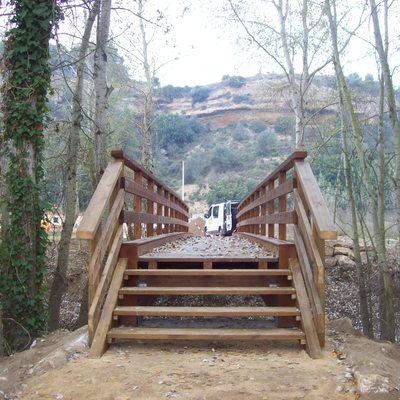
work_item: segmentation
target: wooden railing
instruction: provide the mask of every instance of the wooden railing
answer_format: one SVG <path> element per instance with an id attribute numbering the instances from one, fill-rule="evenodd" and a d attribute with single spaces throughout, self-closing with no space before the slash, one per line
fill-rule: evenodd
<path id="1" fill-rule="evenodd" d="M 290 242 L 294 243 L 300 268 L 310 305 L 314 325 L 318 334 L 320 345 L 324 347 L 325 335 L 325 240 L 336 239 L 336 230 L 314 175 L 309 165 L 305 160 L 307 153 L 303 151 L 296 151 L 273 172 L 257 186 L 255 190 L 242 201 L 238 208 L 238 232 L 253 237 L 261 238 L 266 246 L 279 252 L 279 256 L 286 260 L 293 258 L 293 254 L 286 254 Z M 288 237 L 288 225 L 292 226 L 290 241 Z M 283 265 L 280 261 L 280 267 L 289 267 Z M 289 264 L 295 265 L 292 260 Z"/>
<path id="2" fill-rule="evenodd" d="M 167 235 L 176 232 L 188 232 L 188 225 L 189 211 L 188 207 L 177 195 L 162 182 L 139 164 L 125 155 L 123 151 L 117 150 L 112 152 L 114 161 L 109 163 L 92 197 L 77 231 L 77 238 L 89 241 L 91 253 L 88 272 L 88 294 L 89 310 L 88 319 L 89 341 L 91 343 L 99 322 L 102 308 L 117 264 L 124 236 L 123 223 L 131 226 L 127 231 L 132 233 L 132 238 L 137 240 L 158 235 Z"/>

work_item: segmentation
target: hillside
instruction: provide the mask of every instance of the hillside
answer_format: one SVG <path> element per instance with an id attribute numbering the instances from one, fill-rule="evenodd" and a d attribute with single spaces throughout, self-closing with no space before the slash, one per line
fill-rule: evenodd
<path id="1" fill-rule="evenodd" d="M 179 91 L 175 89 L 175 95 L 183 97 L 174 97 L 173 87 L 165 87 L 160 90 L 162 96 L 157 101 L 158 109 L 163 112 L 197 117 L 200 123 L 204 125 L 209 125 L 211 129 L 215 130 L 242 122 L 263 121 L 270 125 L 275 125 L 277 119 L 284 117 L 293 118 L 286 80 L 284 76 L 276 74 L 260 75 L 247 78 L 235 76 L 224 76 L 222 82 L 195 88 L 183 88 Z M 308 105 L 308 113 L 318 112 L 324 108 L 323 115 L 334 113 L 336 109 L 332 103 L 334 92 L 331 77 L 326 76 L 316 79 L 310 90 L 310 101 Z M 201 101 L 193 102 L 197 93 L 201 92 L 206 93 L 208 91 L 208 97 Z"/>
<path id="2" fill-rule="evenodd" d="M 294 118 L 290 106 L 290 100 L 285 76 L 274 74 L 260 75 L 248 78 L 237 76 L 224 76 L 221 82 L 205 86 L 189 87 L 179 87 L 167 86 L 159 88 L 156 92 L 156 105 L 157 115 L 154 126 L 155 140 L 154 154 L 156 159 L 155 170 L 169 185 L 180 191 L 182 161 L 185 161 L 185 197 L 194 213 L 202 213 L 207 207 L 207 203 L 223 200 L 222 195 L 226 198 L 241 199 L 261 180 L 290 154 L 294 148 Z M 338 138 L 329 139 L 337 120 L 337 102 L 335 91 L 335 79 L 331 76 L 316 77 L 310 89 L 306 112 L 309 121 L 306 130 L 306 145 L 314 162 L 314 167 L 317 177 L 321 174 L 325 181 L 334 183 L 338 161 Z M 364 81 L 360 79 L 348 82 L 355 96 L 367 96 L 368 102 L 359 103 L 359 113 L 365 113 L 378 102 L 376 82 Z M 182 134 L 177 134 L 180 124 L 187 124 L 191 120 L 189 129 L 182 129 Z M 192 125 L 198 125 L 196 132 L 189 134 L 192 130 Z M 166 126 L 175 133 L 165 133 Z M 322 155 L 319 149 L 323 145 L 325 149 Z"/>

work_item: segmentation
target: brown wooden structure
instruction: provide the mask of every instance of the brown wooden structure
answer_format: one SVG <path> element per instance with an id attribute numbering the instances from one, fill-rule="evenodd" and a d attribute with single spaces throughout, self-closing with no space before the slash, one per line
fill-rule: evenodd
<path id="1" fill-rule="evenodd" d="M 238 234 L 258 243 L 275 254 L 270 257 L 212 257 L 164 254 L 148 255 L 150 250 L 166 243 L 189 236 L 188 229 L 189 209 L 179 196 L 153 175 L 120 151 L 112 151 L 114 161 L 108 165 L 85 213 L 77 232 L 77 238 L 91 241 L 91 255 L 89 263 L 89 306 L 88 325 L 91 356 L 101 356 L 110 342 L 121 339 L 160 340 L 297 340 L 304 345 L 312 358 L 320 357 L 325 338 L 324 291 L 324 240 L 336 238 L 336 232 L 318 185 L 309 165 L 305 160 L 307 152 L 296 151 L 271 174 L 238 206 Z M 272 328 L 254 329 L 232 329 L 154 328 L 140 326 L 142 317 L 226 317 L 230 318 L 275 317 L 276 326 Z M 263 299 L 265 306 L 250 307 L 245 304 L 240 307 L 189 307 L 155 306 L 155 300 L 161 296 L 178 296 L 182 295 L 256 295 Z M 133 240 L 123 240 L 123 223 L 128 224 Z"/>

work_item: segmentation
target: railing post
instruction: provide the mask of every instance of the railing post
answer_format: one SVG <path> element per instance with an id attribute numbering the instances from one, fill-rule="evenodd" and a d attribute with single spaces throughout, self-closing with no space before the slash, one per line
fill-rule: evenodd
<path id="1" fill-rule="evenodd" d="M 266 222 L 265 220 L 267 212 L 266 202 L 263 202 L 261 205 L 260 213 L 264 220 L 264 221 L 261 225 L 261 229 L 260 234 L 264 236 L 266 236 Z M 260 190 L 260 196 L 264 196 L 266 192 L 266 187 L 263 186 Z"/>
<path id="2" fill-rule="evenodd" d="M 151 215 L 155 214 L 154 213 L 154 204 L 152 200 L 147 200 L 147 213 Z M 147 237 L 150 237 L 154 235 L 153 223 L 148 223 L 147 226 Z M 152 180 L 148 180 L 147 183 L 147 189 L 153 193 L 154 193 L 154 183 Z"/>
<path id="3" fill-rule="evenodd" d="M 268 226 L 268 236 L 270 237 L 274 237 L 274 235 L 275 229 L 274 224 L 269 223 Z M 268 214 L 270 215 L 274 214 L 274 200 L 270 200 L 268 203 Z M 274 189 L 274 180 L 271 180 L 268 184 L 268 190 L 271 191 Z"/>
<path id="4" fill-rule="evenodd" d="M 163 216 L 163 205 L 159 203 L 157 203 L 157 215 L 159 216 Z M 164 194 L 164 191 L 162 187 L 161 186 L 157 186 L 157 194 L 161 196 L 165 195 Z M 162 233 L 162 223 L 158 223 L 160 224 L 157 224 L 157 235 L 161 235 Z"/>
<path id="5" fill-rule="evenodd" d="M 135 195 L 134 204 L 134 212 L 139 213 L 141 213 L 142 209 L 142 199 L 139 195 Z M 134 225 L 134 239 L 140 239 L 142 235 L 142 230 L 141 223 L 137 221 Z M 141 186 L 143 186 L 143 182 L 142 173 L 141 171 L 135 171 L 135 179 L 134 177 L 135 182 Z"/>
<path id="6" fill-rule="evenodd" d="M 287 203 L 286 198 L 286 194 L 280 197 L 279 198 L 279 212 L 286 212 Z M 278 231 L 279 229 L 279 236 L 278 236 L 280 240 L 286 240 L 286 224 L 279 224 Z M 284 171 L 279 173 L 279 185 L 282 185 L 286 180 L 286 171 Z"/>

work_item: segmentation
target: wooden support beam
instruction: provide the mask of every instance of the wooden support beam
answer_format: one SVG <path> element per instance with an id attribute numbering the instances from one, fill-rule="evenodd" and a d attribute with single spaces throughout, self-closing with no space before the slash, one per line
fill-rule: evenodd
<path id="1" fill-rule="evenodd" d="M 117 264 L 103 308 L 101 318 L 94 336 L 92 344 L 89 351 L 89 357 L 100 358 L 106 349 L 107 345 L 106 339 L 112 323 L 113 312 L 117 303 L 118 297 L 118 291 L 123 281 L 124 272 L 127 265 L 127 259 L 120 259 Z"/>
<path id="2" fill-rule="evenodd" d="M 316 359 L 322 358 L 322 354 L 316 328 L 312 316 L 308 299 L 307 292 L 305 287 L 298 260 L 296 259 L 290 259 L 289 264 L 293 274 L 293 281 L 296 289 L 298 306 L 301 312 L 301 323 L 306 336 L 306 349 L 311 358 Z"/>
<path id="3" fill-rule="evenodd" d="M 89 344 L 91 344 L 100 318 L 101 308 L 112 278 L 118 257 L 118 256 L 122 242 L 122 226 L 119 227 L 113 241 L 101 278 L 94 295 L 89 309 L 88 320 Z"/>

